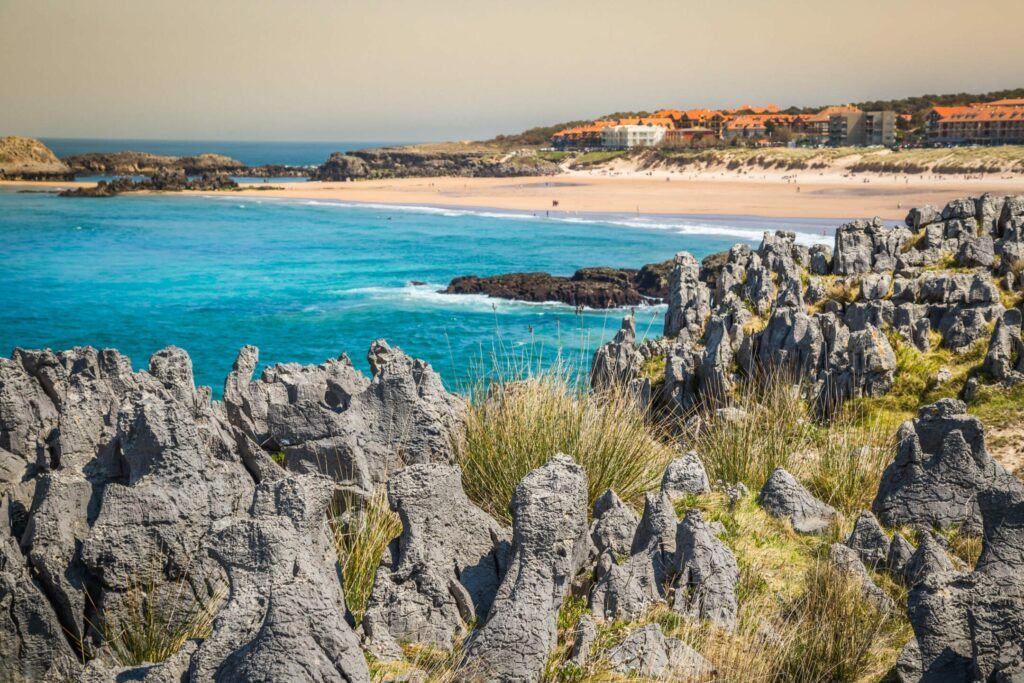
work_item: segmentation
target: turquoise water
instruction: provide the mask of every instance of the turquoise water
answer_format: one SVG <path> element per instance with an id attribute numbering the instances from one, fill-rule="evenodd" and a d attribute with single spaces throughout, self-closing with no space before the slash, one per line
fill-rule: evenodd
<path id="1" fill-rule="evenodd" d="M 218 395 L 238 349 L 246 343 L 259 346 L 262 362 L 319 362 L 346 352 L 366 371 L 365 353 L 371 341 L 380 337 L 435 365 L 451 388 L 464 388 L 471 368 L 493 354 L 506 359 L 522 353 L 548 363 L 558 354 L 587 359 L 594 348 L 612 336 L 624 311 L 576 311 L 560 304 L 529 304 L 436 293 L 455 275 L 537 270 L 566 275 L 585 265 L 634 266 L 666 259 L 683 248 L 701 257 L 746 239 L 755 245 L 762 229 L 803 229 L 802 241 L 821 239 L 821 230 L 839 223 L 741 218 L 534 217 L 528 214 L 465 211 L 426 207 L 383 207 L 216 196 L 124 196 L 108 199 L 70 199 L 0 190 L 0 353 L 7 355 L 16 346 L 64 349 L 78 344 L 118 348 L 142 368 L 152 352 L 173 343 L 191 353 L 198 383 L 211 385 Z M 639 310 L 639 333 L 661 334 L 662 306 Z"/>

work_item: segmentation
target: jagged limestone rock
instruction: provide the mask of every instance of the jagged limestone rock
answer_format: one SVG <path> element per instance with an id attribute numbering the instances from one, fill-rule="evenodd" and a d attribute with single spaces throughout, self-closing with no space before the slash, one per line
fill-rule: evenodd
<path id="1" fill-rule="evenodd" d="M 667 466 L 664 472 L 661 483 L 661 491 L 674 500 L 691 495 L 699 495 L 711 492 L 710 482 L 706 471 L 699 457 L 695 451 L 688 451 L 682 456 L 671 461 Z"/>
<path id="2" fill-rule="evenodd" d="M 867 601 L 881 612 L 891 612 L 895 610 L 895 604 L 885 591 L 877 586 L 865 568 L 861 558 L 855 550 L 843 544 L 835 543 L 830 546 L 829 553 L 829 560 L 836 569 L 850 578 L 860 586 L 862 594 Z"/>
<path id="3" fill-rule="evenodd" d="M 388 483 L 388 502 L 400 515 L 403 527 L 401 536 L 392 542 L 378 569 L 363 623 L 370 640 L 426 643 L 441 648 L 448 648 L 469 622 L 486 619 L 506 565 L 511 532 L 469 501 L 462 489 L 461 471 L 455 466 L 428 463 L 408 466 L 393 475 Z"/>
<path id="4" fill-rule="evenodd" d="M 638 518 L 631 508 L 620 499 L 610 488 L 596 500 L 593 509 L 593 521 L 590 531 L 591 538 L 598 553 L 610 550 L 617 556 L 623 557 L 629 555 L 639 522 Z"/>
<path id="5" fill-rule="evenodd" d="M 1011 383 L 1024 382 L 1024 340 L 1021 335 L 1022 315 L 1020 309 L 1009 309 L 998 320 L 990 338 L 988 349 L 981 369 L 995 380 Z"/>
<path id="6" fill-rule="evenodd" d="M 643 515 L 632 540 L 630 554 L 620 561 L 606 550 L 599 559 L 596 571 L 596 580 L 590 595 L 590 606 L 593 614 L 599 619 L 636 618 L 642 615 L 653 605 L 664 600 L 666 590 L 674 559 L 677 521 L 671 500 L 666 493 L 657 494 L 647 493 Z"/>
<path id="7" fill-rule="evenodd" d="M 736 626 L 738 609 L 736 589 L 740 577 L 735 558 L 727 545 L 717 538 L 699 510 L 690 508 L 677 528 L 675 566 L 676 571 L 674 608 L 676 612 L 691 618 L 710 621 L 722 628 L 732 630 Z"/>
<path id="8" fill-rule="evenodd" d="M 529 473 L 516 488 L 510 507 L 513 519 L 513 538 L 509 567 L 499 588 L 486 623 L 473 634 L 466 646 L 461 668 L 463 677 L 505 682 L 534 681 L 541 675 L 556 641 L 557 614 L 573 577 L 589 551 L 586 517 L 587 481 L 584 471 L 568 456 L 559 453 L 545 465 Z"/>
<path id="9" fill-rule="evenodd" d="M 224 404 L 233 425 L 266 450 L 283 452 L 288 470 L 325 473 L 337 482 L 338 490 L 365 495 L 387 479 L 387 473 L 412 463 L 452 461 L 452 441 L 465 410 L 465 401 L 445 390 L 438 375 L 425 362 L 413 359 L 379 339 L 371 345 L 368 358 L 374 376 L 368 380 L 354 368 L 346 356 L 315 366 L 284 364 L 266 368 L 259 380 L 251 380 L 259 357 L 255 347 L 243 347 L 225 384 Z"/>
<path id="10" fill-rule="evenodd" d="M 569 661 L 582 669 L 590 661 L 593 649 L 598 639 L 598 629 L 594 620 L 589 614 L 583 613 L 573 630 L 573 644 L 570 654 Z"/>
<path id="11" fill-rule="evenodd" d="M 891 576 L 898 581 L 905 581 L 906 569 L 916 550 L 904 536 L 897 532 L 891 540 L 885 562 L 887 568 Z"/>
<path id="12" fill-rule="evenodd" d="M 710 312 L 710 293 L 706 285 L 699 280 L 700 266 L 694 257 L 687 252 L 679 252 L 675 257 L 675 264 L 669 276 L 668 305 L 664 327 L 664 337 L 675 337 L 685 330 L 693 337 L 699 336 L 705 320 Z"/>
<path id="13" fill-rule="evenodd" d="M 874 568 L 884 563 L 889 554 L 891 542 L 882 529 L 874 515 L 868 511 L 862 511 L 858 517 L 851 533 L 844 544 L 855 551 L 863 563 L 869 567 Z"/>
<path id="14" fill-rule="evenodd" d="M 607 657 L 614 671 L 629 676 L 639 676 L 664 680 L 684 680 L 699 679 L 714 673 L 714 667 L 698 653 L 677 638 L 666 638 L 657 624 L 649 624 L 634 630 L 617 646 L 611 649 Z"/>
<path id="15" fill-rule="evenodd" d="M 968 531 L 980 529 L 981 518 L 977 502 L 977 494 L 986 489 L 1013 490 L 1024 488 L 1024 484 L 1010 475 L 987 452 L 984 441 L 984 428 L 978 419 L 967 414 L 965 403 L 952 399 L 943 399 L 935 404 L 921 408 L 916 419 L 903 423 L 899 430 L 896 459 L 885 469 L 872 509 L 882 522 L 889 526 L 922 524 L 945 528 L 961 525 Z"/>
<path id="16" fill-rule="evenodd" d="M 7 537 L 0 540 L 0 680 L 4 683 L 20 683 L 24 681 L 60 682 L 75 679 L 80 666 L 75 654 L 56 615 L 40 587 L 32 578 L 14 539 Z"/>
<path id="17" fill-rule="evenodd" d="M 833 508 L 817 499 L 790 474 L 780 466 L 772 474 L 762 489 L 758 499 L 759 504 L 770 514 L 775 517 L 788 520 L 797 532 L 809 534 L 822 533 L 829 527 L 835 518 L 836 512 Z"/>
<path id="18" fill-rule="evenodd" d="M 285 680 L 369 682 L 369 670 L 357 638 L 344 619 L 346 609 L 335 552 L 323 521 L 334 490 L 330 481 L 317 475 L 294 475 L 260 485 L 253 496 L 250 510 L 213 534 L 210 553 L 226 570 L 231 584 L 228 599 L 215 620 L 212 635 L 204 641 L 192 659 L 189 675 L 190 681 L 220 681 Z"/>

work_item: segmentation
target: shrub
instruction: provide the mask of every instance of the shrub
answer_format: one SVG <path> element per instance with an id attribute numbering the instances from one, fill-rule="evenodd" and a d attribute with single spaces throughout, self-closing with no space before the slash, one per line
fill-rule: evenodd
<path id="1" fill-rule="evenodd" d="M 626 388 L 594 393 L 571 382 L 567 373 L 555 367 L 523 381 L 500 381 L 472 392 L 464 437 L 456 447 L 457 459 L 463 470 L 463 484 L 468 496 L 481 507 L 499 519 L 509 521 L 508 505 L 515 487 L 528 472 L 544 464 L 558 451 L 573 457 L 587 472 L 589 503 L 610 487 L 625 500 L 639 502 L 646 491 L 656 488 L 664 468 L 672 456 L 663 429 L 655 425 Z"/>
<path id="2" fill-rule="evenodd" d="M 339 513 L 335 507 L 330 516 L 330 523 L 339 564 L 342 570 L 344 594 L 347 606 L 358 624 L 361 620 L 371 593 L 376 572 L 388 544 L 402 532 L 402 526 L 398 515 L 390 509 L 383 486 L 361 506 L 351 500 L 346 503 L 344 513 Z"/>
<path id="3" fill-rule="evenodd" d="M 105 642 L 115 660 L 122 666 L 137 666 L 148 663 L 159 663 L 172 656 L 190 639 L 208 637 L 212 632 L 213 619 L 228 594 L 226 586 L 220 585 L 203 601 L 194 600 L 187 582 L 182 581 L 157 587 L 151 583 L 144 585 L 137 581 L 125 595 L 126 616 L 116 620 L 104 620 L 102 630 Z"/>

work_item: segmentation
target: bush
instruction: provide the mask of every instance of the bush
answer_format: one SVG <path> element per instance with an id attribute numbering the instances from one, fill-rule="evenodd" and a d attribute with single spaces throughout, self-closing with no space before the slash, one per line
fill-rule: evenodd
<path id="1" fill-rule="evenodd" d="M 527 473 L 547 462 L 554 453 L 562 452 L 571 456 L 587 471 L 589 503 L 610 487 L 623 499 L 639 503 L 644 493 L 657 487 L 665 466 L 672 456 L 664 431 L 652 423 L 633 397 L 624 389 L 593 393 L 572 383 L 564 371 L 553 368 L 527 380 L 496 383 L 472 392 L 464 438 L 456 447 L 457 459 L 463 470 L 463 484 L 468 496 L 482 508 L 501 520 L 509 521 L 508 505 L 515 487 Z"/>

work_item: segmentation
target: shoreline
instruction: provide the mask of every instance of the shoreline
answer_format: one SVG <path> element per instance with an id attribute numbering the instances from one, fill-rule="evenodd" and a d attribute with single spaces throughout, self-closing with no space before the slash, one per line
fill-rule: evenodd
<path id="1" fill-rule="evenodd" d="M 748 173 L 717 170 L 694 172 L 617 170 L 613 167 L 594 171 L 574 171 L 552 176 L 530 176 L 507 178 L 422 177 L 346 182 L 295 182 L 261 190 L 263 183 L 245 183 L 238 192 L 226 193 L 187 191 L 180 194 L 191 195 L 255 197 L 412 208 L 423 207 L 454 211 L 462 210 L 515 212 L 551 218 L 592 217 L 640 218 L 655 217 L 698 220 L 724 216 L 757 219 L 802 219 L 835 222 L 874 217 L 901 222 L 910 207 L 930 204 L 940 207 L 952 199 L 970 195 L 1024 193 L 1024 178 L 1008 177 L 981 178 L 896 176 L 892 175 L 778 172 Z M 41 190 L 90 186 L 95 183 L 50 181 L 0 181 L 0 187 Z"/>

